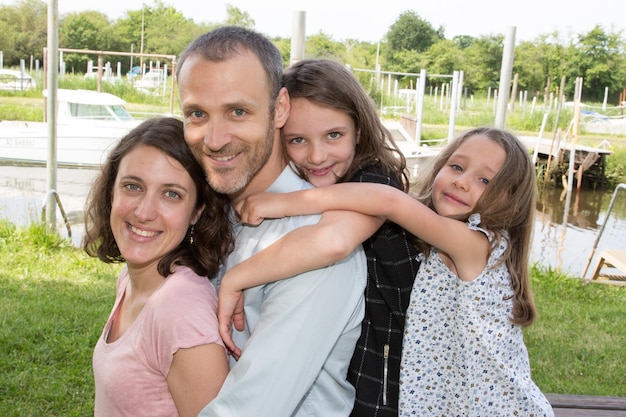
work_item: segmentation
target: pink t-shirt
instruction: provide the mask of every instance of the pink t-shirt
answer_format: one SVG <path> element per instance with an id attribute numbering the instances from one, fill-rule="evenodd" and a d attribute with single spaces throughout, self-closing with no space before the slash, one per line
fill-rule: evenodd
<path id="1" fill-rule="evenodd" d="M 216 290 L 207 278 L 198 276 L 188 267 L 178 267 L 150 297 L 135 321 L 119 339 L 111 343 L 106 343 L 106 338 L 130 277 L 124 267 L 118 278 L 116 302 L 94 351 L 93 362 L 95 382 L 95 417 L 129 416 L 136 417 L 179 416 L 166 381 L 174 355 L 178 349 L 213 343 L 223 344 L 218 332 Z"/>

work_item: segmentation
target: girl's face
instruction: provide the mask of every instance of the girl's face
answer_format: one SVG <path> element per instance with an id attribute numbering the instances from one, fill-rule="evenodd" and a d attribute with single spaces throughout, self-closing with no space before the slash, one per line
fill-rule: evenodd
<path id="1" fill-rule="evenodd" d="M 351 165 L 354 158 L 356 144 L 358 143 L 358 134 L 354 122 L 350 116 L 344 112 L 329 107 L 321 106 L 305 98 L 296 98 L 291 100 L 291 110 L 290 115 L 282 130 L 282 136 L 290 160 L 304 172 L 310 182 L 317 187 L 335 184 L 338 178 L 343 176 Z"/>
<path id="2" fill-rule="evenodd" d="M 195 208 L 197 193 L 195 185 L 189 174 L 179 162 L 152 146 L 137 146 L 122 158 L 114 185 L 110 221 L 113 234 L 121 254 L 125 258 L 129 268 L 141 269 L 152 268 L 156 269 L 159 260 L 179 245 L 184 238 L 190 225 L 196 222 L 201 212 Z"/>
<path id="3" fill-rule="evenodd" d="M 463 142 L 452 154 L 436 176 L 433 186 L 433 204 L 437 213 L 444 216 L 472 214 L 478 200 L 481 196 L 489 183 L 501 169 L 504 163 L 506 156 L 504 149 L 494 141 L 483 135 L 474 135 Z"/>

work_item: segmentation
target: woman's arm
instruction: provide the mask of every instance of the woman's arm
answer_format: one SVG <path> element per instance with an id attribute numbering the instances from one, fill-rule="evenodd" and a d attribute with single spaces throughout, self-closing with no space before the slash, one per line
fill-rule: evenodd
<path id="1" fill-rule="evenodd" d="M 217 395 L 229 370 L 226 353 L 223 347 L 214 343 L 189 348 L 180 349 L 174 354 L 173 361 L 167 377 L 168 386 L 180 416 L 185 417 L 196 417 L 203 408 Z"/>
<path id="2" fill-rule="evenodd" d="M 220 334 L 227 347 L 235 357 L 239 356 L 240 350 L 233 342 L 231 336 L 231 322 L 239 330 L 243 330 L 243 316 L 242 293 L 244 289 L 290 277 L 335 263 L 347 256 L 382 225 L 383 219 L 347 211 L 326 211 L 317 224 L 299 228 L 291 232 L 264 250 L 228 270 L 220 283 L 218 302 L 218 315 Z"/>

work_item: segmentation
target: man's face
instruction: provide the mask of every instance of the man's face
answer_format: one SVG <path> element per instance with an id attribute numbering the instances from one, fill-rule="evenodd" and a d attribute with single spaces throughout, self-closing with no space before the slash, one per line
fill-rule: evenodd
<path id="1" fill-rule="evenodd" d="M 272 155 L 274 142 L 277 135 L 277 117 L 271 118 L 270 93 L 266 74 L 257 57 L 250 52 L 243 52 L 221 62 L 210 62 L 197 55 L 192 55 L 183 63 L 178 78 L 179 94 L 184 117 L 184 128 L 185 140 L 206 170 L 208 183 L 217 192 L 228 194 L 233 200 L 245 192 L 249 184 L 253 182 L 259 186 L 253 186 L 255 192 L 263 191 L 275 179 L 263 174 L 265 164 Z"/>

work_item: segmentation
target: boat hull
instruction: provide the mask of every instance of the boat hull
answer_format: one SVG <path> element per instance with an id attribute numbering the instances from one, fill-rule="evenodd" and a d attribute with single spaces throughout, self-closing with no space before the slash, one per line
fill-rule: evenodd
<path id="1" fill-rule="evenodd" d="M 58 166 L 83 166 L 98 167 L 106 158 L 109 151 L 140 121 L 133 121 L 128 123 L 118 124 L 97 123 L 74 125 L 58 125 L 56 139 L 56 161 Z M 0 125 L 0 160 L 30 164 L 46 164 L 50 153 L 50 143 L 47 123 L 27 122 L 10 122 L 2 121 Z"/>

